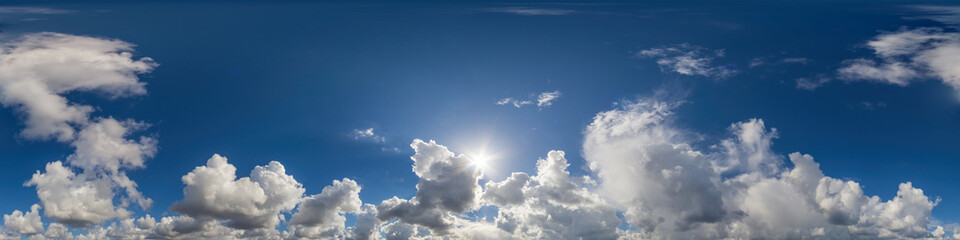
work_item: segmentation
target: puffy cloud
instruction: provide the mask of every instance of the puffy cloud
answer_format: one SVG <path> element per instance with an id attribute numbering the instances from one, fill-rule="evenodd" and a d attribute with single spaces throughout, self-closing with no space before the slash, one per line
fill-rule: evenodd
<path id="1" fill-rule="evenodd" d="M 478 182 L 481 175 L 480 169 L 472 166 L 470 157 L 465 155 L 457 155 L 433 141 L 425 142 L 416 138 L 410 145 L 416 152 L 411 158 L 414 162 L 413 171 L 420 178 L 417 187 L 416 196 L 409 200 L 395 197 L 385 200 L 377 207 L 379 219 L 386 221 L 397 218 L 403 223 L 420 225 L 428 228 L 433 232 L 440 235 L 448 234 L 450 229 L 454 226 L 457 220 L 451 213 L 462 213 L 477 207 L 481 193 L 481 188 Z"/>
<path id="2" fill-rule="evenodd" d="M 588 177 L 572 177 L 566 169 L 569 165 L 562 151 L 550 151 L 545 159 L 537 160 L 537 176 L 530 177 L 523 173 L 515 173 L 509 178 L 501 182 L 487 182 L 483 198 L 499 208 L 498 214 L 494 225 L 509 236 L 520 239 L 614 239 L 618 237 L 617 227 L 623 222 L 616 214 L 616 209 L 584 186 L 592 182 Z M 495 233 L 498 231 L 485 231 Z"/>
<path id="3" fill-rule="evenodd" d="M 535 105 L 541 109 L 551 106 L 561 95 L 561 91 L 554 91 L 550 92 L 543 92 L 539 94 L 535 95 L 531 94 L 531 96 L 527 99 L 523 100 L 515 98 L 504 98 L 498 101 L 497 100 L 497 105 L 511 105 L 517 108 L 521 108 L 525 105 Z"/>
<path id="4" fill-rule="evenodd" d="M 129 216 L 131 212 L 126 209 L 130 202 L 134 202 L 145 210 L 152 205 L 152 200 L 143 196 L 137 189 L 137 184 L 126 176 L 121 169 L 143 167 L 145 159 L 153 156 L 156 150 L 156 141 L 151 138 L 143 137 L 137 142 L 125 139 L 131 128 L 140 128 L 142 124 L 130 121 L 120 122 L 112 118 L 104 118 L 88 124 L 81 130 L 73 144 L 76 152 L 68 157 L 68 164 L 81 167 L 82 171 L 77 172 L 59 161 L 46 164 L 45 172 L 38 172 L 25 184 L 36 187 L 38 196 L 45 210 L 44 215 L 66 224 L 76 226 L 94 224 L 98 224 L 110 219 Z M 119 203 L 114 202 L 119 199 Z"/>
<path id="5" fill-rule="evenodd" d="M 667 72 L 675 72 L 684 75 L 723 78 L 731 76 L 735 74 L 736 70 L 728 66 L 714 66 L 713 60 L 725 55 L 723 50 L 709 50 L 702 47 L 685 44 L 681 44 L 676 46 L 654 48 L 642 50 L 635 53 L 635 57 L 644 58 L 655 58 L 662 71 Z"/>
<path id="6" fill-rule="evenodd" d="M 46 232 L 41 235 L 34 235 L 29 237 L 30 240 L 37 239 L 63 240 L 72 239 L 75 237 L 69 230 L 69 228 L 64 225 L 57 223 L 51 223 L 48 227 Z"/>
<path id="7" fill-rule="evenodd" d="M 945 84 L 960 92 L 960 71 L 957 64 L 960 60 L 960 33 L 946 31 L 940 28 L 919 28 L 915 29 L 907 29 L 882 34 L 867 42 L 866 46 L 875 52 L 876 59 L 861 58 L 844 61 L 845 66 L 837 71 L 842 79 L 850 81 L 865 80 L 902 86 L 906 86 L 913 82 L 931 78 L 940 80 Z"/>
<path id="8" fill-rule="evenodd" d="M 24 213 L 18 210 L 15 210 L 10 214 L 3 216 L 4 226 L 8 229 L 22 235 L 27 235 L 39 233 L 44 230 L 39 212 L 40 206 L 34 203 L 31 207 L 29 212 Z"/>
<path id="9" fill-rule="evenodd" d="M 720 170 L 722 172 L 730 171 L 749 172 L 760 172 L 768 175 L 776 173 L 782 160 L 780 156 L 773 152 L 771 148 L 774 138 L 777 138 L 777 133 L 775 128 L 768 130 L 761 119 L 751 119 L 747 121 L 735 123 L 730 126 L 729 131 L 736 136 L 731 139 L 726 139 L 721 141 L 720 145 L 725 152 L 718 162 L 723 165 Z"/>
<path id="10" fill-rule="evenodd" d="M 45 172 L 37 172 L 26 184 L 30 186 L 36 186 L 38 196 L 44 209 L 44 215 L 53 218 L 62 223 L 79 226 L 98 224 L 110 219 L 130 216 L 131 212 L 122 206 L 116 206 L 113 201 L 115 194 L 114 190 L 116 186 L 112 179 L 106 178 L 89 173 L 77 174 L 59 161 L 46 164 Z M 115 176 L 124 179 L 123 181 L 130 181 L 124 176 Z"/>
<path id="11" fill-rule="evenodd" d="M 34 139 L 54 138 L 60 141 L 70 141 L 76 132 L 70 124 L 83 124 L 87 122 L 89 113 L 93 111 L 92 107 L 70 103 L 61 94 L 76 91 L 97 91 L 113 97 L 142 94 L 146 92 L 143 83 L 138 81 L 137 74 L 150 72 L 157 65 L 149 58 L 134 59 L 131 53 L 133 45 L 124 41 L 54 33 L 39 33 L 26 35 L 17 40 L 0 45 L 0 103 L 6 106 L 15 108 L 26 115 L 26 126 L 21 136 Z"/>
<path id="12" fill-rule="evenodd" d="M 257 166 L 251 172 L 249 177 L 237 178 L 236 169 L 233 165 L 228 163 L 226 158 L 216 154 L 207 160 L 206 166 L 200 166 L 181 178 L 184 184 L 184 199 L 175 203 L 169 208 L 173 211 L 181 213 L 196 219 L 213 219 L 224 220 L 228 226 L 239 229 L 272 228 L 280 222 L 279 214 L 283 211 L 292 210 L 300 200 L 305 191 L 301 184 L 291 176 L 286 174 L 284 166 L 278 162 L 274 161 L 265 166 Z"/>
<path id="13" fill-rule="evenodd" d="M 157 65 L 149 58 L 134 59 L 131 53 L 133 44 L 117 40 L 53 33 L 37 33 L 25 35 L 12 41 L 0 44 L 0 103 L 25 115 L 25 127 L 20 136 L 31 139 L 55 139 L 62 142 L 70 142 L 75 151 L 66 161 L 67 165 L 59 161 L 47 164 L 45 172 L 37 172 L 25 185 L 35 186 L 46 216 L 69 226 L 90 226 L 110 219 L 129 216 L 128 204 L 134 202 L 142 208 L 148 208 L 152 202 L 138 191 L 136 183 L 127 177 L 123 169 L 143 168 L 145 159 L 152 157 L 156 150 L 156 139 L 142 136 L 139 141 L 125 139 L 134 131 L 147 126 L 130 120 L 121 122 L 111 118 L 90 118 L 93 107 L 71 103 L 61 95 L 80 91 L 97 92 L 112 98 L 146 93 L 136 74 L 150 72 Z M 75 171 L 70 167 L 79 167 L 81 171 Z M 33 10 L 38 13 L 46 11 Z"/>
<path id="14" fill-rule="evenodd" d="M 486 201 L 501 206 L 506 205 L 523 203 L 525 200 L 523 189 L 531 179 L 528 174 L 520 172 L 515 172 L 507 179 L 501 182 L 487 182 L 484 187 L 484 192 L 482 198 Z"/>
<path id="15" fill-rule="evenodd" d="M 157 151 L 155 138 L 142 137 L 137 141 L 126 139 L 131 131 L 144 128 L 145 124 L 129 120 L 121 122 L 111 118 L 103 118 L 86 126 L 78 133 L 77 138 L 72 144 L 76 150 L 74 154 L 70 155 L 67 160 L 71 165 L 79 167 L 89 171 L 98 169 L 102 169 L 112 173 L 116 172 L 122 168 L 128 169 L 143 168 L 146 159 L 152 157 Z"/>
<path id="16" fill-rule="evenodd" d="M 657 229 L 666 232 L 683 232 L 701 223 L 715 223 L 730 215 L 735 215 L 725 207 L 722 198 L 722 190 L 718 188 L 720 175 L 713 170 L 703 153 L 695 150 L 681 139 L 681 131 L 670 127 L 665 123 L 672 107 L 664 102 L 643 101 L 636 103 L 628 103 L 623 108 L 598 114 L 587 128 L 584 146 L 584 157 L 603 182 L 603 189 L 622 204 L 629 206 L 626 220 L 635 226 L 649 230 Z"/>
<path id="17" fill-rule="evenodd" d="M 342 181 L 334 180 L 332 185 L 324 187 L 320 194 L 315 195 L 304 198 L 293 215 L 289 223 L 291 228 L 297 237 L 314 238 L 344 238 L 345 230 L 345 223 L 346 219 L 343 213 L 354 213 L 360 211 L 362 203 L 359 197 L 361 187 L 353 180 L 344 178 Z"/>
<path id="18" fill-rule="evenodd" d="M 360 209 L 356 216 L 356 221 L 355 225 L 349 228 L 347 239 L 366 240 L 378 239 L 379 233 L 380 220 L 377 217 L 377 210 L 375 205 L 369 204 L 364 204 Z"/>
<path id="19" fill-rule="evenodd" d="M 782 159 L 769 148 L 778 134 L 775 129 L 767 129 L 762 119 L 755 119 L 733 124 L 729 129 L 733 137 L 723 141 L 706 153 L 693 149 L 685 132 L 670 125 L 674 105 L 653 100 L 642 100 L 611 111 L 599 113 L 587 129 L 584 144 L 584 157 L 600 179 L 600 190 L 618 204 L 627 222 L 646 238 L 921 238 L 933 236 L 927 229 L 931 216 L 931 211 L 938 201 L 930 198 L 909 183 L 902 183 L 896 198 L 883 202 L 878 196 L 866 196 L 858 183 L 825 176 L 812 156 L 796 153 L 789 155 L 793 168 L 782 168 Z"/>

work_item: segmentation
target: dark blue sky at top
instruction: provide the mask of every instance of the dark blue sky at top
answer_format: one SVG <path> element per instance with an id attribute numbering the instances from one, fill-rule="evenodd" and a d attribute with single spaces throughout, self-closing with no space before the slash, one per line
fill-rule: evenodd
<path id="1" fill-rule="evenodd" d="M 148 95 L 110 100 L 93 93 L 71 93 L 71 101 L 99 107 L 95 115 L 137 119 L 153 125 L 140 133 L 159 137 L 159 152 L 144 168 L 127 173 L 155 203 L 148 212 L 158 217 L 168 212 L 167 206 L 182 198 L 181 177 L 215 153 L 228 157 L 243 177 L 255 166 L 278 160 L 307 188 L 307 194 L 316 194 L 332 180 L 348 177 L 361 183 L 363 202 L 377 203 L 395 195 L 405 199 L 414 195 L 417 177 L 410 170 L 410 142 L 415 138 L 436 140 L 456 152 L 472 152 L 484 145 L 498 156 L 487 177 L 499 181 L 515 171 L 533 172 L 536 160 L 551 150 L 565 150 L 576 174 L 589 174 L 580 155 L 583 130 L 596 113 L 614 108 L 613 102 L 647 96 L 662 88 L 688 102 L 677 110 L 677 125 L 703 135 L 697 147 L 704 150 L 728 136 L 729 124 L 758 117 L 781 133 L 773 148 L 781 155 L 796 151 L 813 155 L 828 176 L 852 178 L 863 184 L 865 193 L 887 199 L 895 196 L 898 183 L 910 181 L 929 195 L 943 198 L 933 215 L 945 222 L 960 222 L 960 195 L 954 183 L 960 182 L 960 101 L 940 81 L 927 81 L 905 87 L 871 83 L 833 81 L 813 91 L 796 89 L 794 78 L 833 74 L 843 60 L 873 54 L 859 45 L 883 31 L 894 31 L 902 27 L 937 26 L 936 22 L 908 18 L 924 14 L 899 3 L 738 2 L 700 4 L 655 2 L 647 3 L 530 5 L 463 3 L 449 4 L 257 2 L 151 3 L 57 3 L 29 5 L 77 11 L 69 14 L 30 16 L 42 19 L 21 22 L 22 16 L 0 16 L 2 35 L 6 40 L 21 33 L 46 31 L 114 38 L 137 44 L 136 55 L 154 58 L 161 66 L 140 79 L 147 83 Z M 48 162 L 65 159 L 72 151 L 66 144 L 18 138 L 23 123 L 11 107 L 0 110 L 0 193 L 0 210 L 24 209 L 37 202 L 35 190 L 21 185 Z M 714 61 L 740 71 L 737 75 L 720 80 L 661 72 L 654 60 L 631 57 L 637 50 L 685 43 L 725 51 L 725 56 Z M 563 94 L 550 108 L 496 106 L 499 99 L 557 90 Z M 483 10 L 511 6 L 535 6 L 578 11 L 565 16 L 524 16 Z M 751 58 L 777 59 L 802 57 L 812 60 L 806 64 L 785 64 L 748 68 Z M 351 130 L 371 128 L 387 139 L 384 143 L 354 140 Z M 887 106 L 872 109 L 863 107 L 862 102 L 882 102 Z"/>

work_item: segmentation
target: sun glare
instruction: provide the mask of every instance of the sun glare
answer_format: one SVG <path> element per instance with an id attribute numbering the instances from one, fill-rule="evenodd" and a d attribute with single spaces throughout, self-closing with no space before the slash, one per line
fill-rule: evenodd
<path id="1" fill-rule="evenodd" d="M 471 156 L 471 158 L 472 162 L 470 163 L 474 166 L 480 169 L 486 169 L 490 158 L 484 154 L 478 154 Z"/>

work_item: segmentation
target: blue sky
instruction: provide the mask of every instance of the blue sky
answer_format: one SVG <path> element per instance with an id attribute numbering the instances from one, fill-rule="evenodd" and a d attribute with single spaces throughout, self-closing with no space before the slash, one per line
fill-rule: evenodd
<path id="1" fill-rule="evenodd" d="M 333 219 L 316 222 L 291 220 L 296 213 L 310 214 L 307 204 L 334 180 L 349 178 L 360 192 L 346 190 L 377 209 L 375 236 L 388 236 L 402 227 L 415 229 L 418 236 L 482 238 L 470 229 L 500 229 L 492 238 L 630 238 L 792 237 L 824 234 L 828 237 L 952 237 L 960 228 L 960 193 L 956 189 L 960 136 L 960 66 L 953 54 L 959 49 L 960 7 L 933 2 L 836 3 L 799 1 L 667 2 L 598 4 L 456 3 L 445 4 L 253 2 L 56 3 L 0 6 L 0 39 L 3 43 L 0 79 L 4 107 L 0 114 L 0 193 L 0 210 L 25 212 L 38 203 L 41 230 L 7 222 L 3 236 L 41 236 L 65 226 L 76 236 L 96 233 L 146 215 L 208 226 L 192 232 L 183 229 L 162 237 L 195 237 L 199 231 L 241 237 L 274 229 L 263 236 L 316 238 L 320 235 L 298 234 L 295 227 L 333 229 L 333 238 L 359 238 L 357 222 L 370 212 L 352 202 L 333 210 Z M 88 157 L 94 166 L 82 165 L 78 137 L 28 136 L 31 109 L 25 102 L 42 101 L 15 88 L 20 81 L 41 81 L 73 106 L 91 106 L 89 113 L 65 124 L 78 132 L 114 118 L 122 123 L 144 166 L 107 170 L 99 154 Z M 194 199 L 210 189 L 186 193 L 184 176 L 205 165 L 214 153 L 227 158 L 242 179 L 254 168 L 276 160 L 303 187 L 281 207 L 256 209 L 271 214 L 224 213 Z M 125 174 L 152 203 L 150 208 L 121 204 L 132 199 L 117 182 L 107 181 L 109 205 L 132 213 L 89 219 L 51 213 L 53 198 L 40 199 L 37 185 L 24 184 L 56 160 L 78 173 Z M 550 150 L 563 150 L 570 180 L 597 209 L 584 218 L 614 214 L 620 223 L 604 226 L 538 222 L 517 214 L 521 228 L 512 232 L 497 224 L 498 211 L 516 214 L 559 202 L 535 194 L 549 191 L 548 171 L 537 167 L 538 158 L 547 166 L 557 160 Z M 146 64 L 120 67 L 121 83 L 93 83 L 100 75 L 36 78 L 35 72 L 57 72 L 65 66 L 33 64 L 17 50 L 59 41 L 71 43 L 89 40 L 114 47 L 104 54 Z M 796 169 L 793 152 L 812 155 L 826 179 L 807 193 L 797 184 L 797 195 L 811 198 L 798 202 L 820 219 L 772 219 L 754 202 L 777 203 L 762 196 L 764 183 L 789 184 L 788 172 Z M 508 181 L 514 171 L 534 176 L 520 205 L 498 202 L 488 182 Z M 446 174 L 468 178 L 476 194 L 452 195 L 430 205 L 427 184 Z M 673 194 L 648 192 L 672 181 L 644 175 L 672 170 L 652 171 L 659 161 L 685 167 L 674 186 L 710 185 Z M 920 210 L 887 215 L 871 212 L 896 199 L 907 181 L 927 199 L 900 203 Z M 489 157 L 484 168 L 454 173 L 413 172 L 410 165 L 471 163 Z M 424 139 L 423 149 L 446 148 L 471 160 L 430 161 L 433 151 L 411 149 L 414 139 Z M 444 217 L 430 221 L 388 211 L 406 207 L 408 211 L 436 210 Z M 257 222 L 265 228 L 243 226 L 244 217 L 284 215 L 283 220 Z M 669 209 L 644 213 L 666 221 L 647 228 L 641 213 L 648 208 Z M 120 235 L 157 237 L 157 226 Z M 56 81 L 100 86 L 56 90 Z M 664 196 L 693 205 L 658 207 Z M 662 143 L 683 154 L 655 155 Z M 919 230 L 889 223 L 909 218 Z M 787 223 L 796 233 L 758 222 Z M 395 197 L 409 205 L 392 206 L 383 201 Z M 62 51 L 81 51 L 87 44 L 68 45 Z M 547 231 L 548 226 L 562 226 L 570 232 Z M 110 39 L 136 45 L 128 48 L 118 47 Z M 30 38 L 43 31 L 65 34 Z M 854 216 L 846 222 L 835 219 L 835 214 Z M 601 229 L 613 235 L 583 235 Z M 246 201 L 242 194 L 220 200 Z M 852 228 L 867 229 L 876 233 L 853 233 Z M 691 168 L 713 177 L 702 179 Z M 639 127 L 629 121 L 654 122 Z M 614 129 L 633 129 L 619 136 Z M 721 216 L 709 218 L 712 207 Z"/>

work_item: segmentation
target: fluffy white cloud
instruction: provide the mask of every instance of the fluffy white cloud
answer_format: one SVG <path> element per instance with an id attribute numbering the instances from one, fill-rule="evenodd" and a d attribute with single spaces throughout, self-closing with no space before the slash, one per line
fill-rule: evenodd
<path id="1" fill-rule="evenodd" d="M 685 44 L 681 44 L 673 47 L 663 47 L 647 49 L 636 52 L 635 56 L 641 58 L 655 58 L 662 71 L 667 72 L 675 72 L 684 75 L 697 75 L 707 77 L 725 78 L 734 75 L 737 71 L 728 66 L 714 66 L 714 59 L 724 56 L 724 50 L 709 50 L 702 47 Z"/>
<path id="2" fill-rule="evenodd" d="M 947 31 L 940 28 L 916 28 L 881 34 L 865 44 L 876 53 L 876 59 L 859 58 L 845 61 L 845 66 L 837 71 L 840 77 L 848 81 L 865 80 L 897 85 L 906 86 L 912 82 L 927 79 L 937 79 L 956 90 L 960 93 L 960 33 Z"/>
<path id="3" fill-rule="evenodd" d="M 257 166 L 251 172 L 249 177 L 237 178 L 236 169 L 233 165 L 228 163 L 226 158 L 216 154 L 207 160 L 206 166 L 200 166 L 181 178 L 184 184 L 184 199 L 173 204 L 170 209 L 196 219 L 213 219 L 224 220 L 228 226 L 240 229 L 271 228 L 277 225 L 280 221 L 279 214 L 283 211 L 292 210 L 300 200 L 305 191 L 301 184 L 291 176 L 286 174 L 284 166 L 278 162 L 274 161 L 265 166 Z"/>
<path id="4" fill-rule="evenodd" d="M 902 183 L 896 197 L 884 202 L 878 197 L 865 195 L 858 183 L 824 176 L 811 156 L 795 153 L 789 155 L 793 168 L 782 168 L 782 158 L 770 150 L 776 131 L 767 129 L 762 120 L 756 119 L 733 124 L 730 129 L 733 136 L 706 153 L 693 149 L 684 130 L 672 127 L 670 121 L 674 105 L 649 99 L 625 104 L 622 108 L 600 113 L 587 129 L 584 145 L 584 156 L 590 167 L 600 178 L 601 191 L 619 204 L 627 222 L 646 238 L 774 238 L 921 238 L 933 236 L 927 229 L 933 207 L 938 203 L 908 183 Z"/>
<path id="5" fill-rule="evenodd" d="M 29 139 L 55 139 L 62 142 L 69 142 L 76 151 L 67 158 L 67 165 L 59 161 L 47 164 L 45 173 L 38 171 L 25 185 L 35 186 L 45 215 L 60 223 L 75 226 L 91 226 L 111 219 L 129 216 L 128 206 L 133 203 L 147 209 L 153 202 L 138 191 L 136 183 L 126 176 L 124 169 L 142 168 L 146 159 L 152 157 L 156 150 L 156 139 L 142 136 L 139 141 L 125 139 L 134 131 L 144 128 L 144 124 L 130 120 L 121 122 L 111 118 L 90 119 L 93 107 L 71 103 L 62 95 L 78 91 L 97 92 L 112 98 L 146 93 L 144 85 L 136 76 L 150 71 L 157 65 L 149 58 L 134 59 L 131 53 L 133 44 L 117 40 L 53 33 L 25 34 L 17 39 L 0 44 L 0 103 L 25 115 L 25 128 L 20 135 Z M 21 8 L 25 12 L 53 14 L 52 10 Z M 56 234 L 60 229 L 51 227 L 45 235 Z M 78 167 L 80 171 L 75 171 L 72 167 Z"/>
<path id="6" fill-rule="evenodd" d="M 420 179 L 417 185 L 416 196 L 409 200 L 395 197 L 384 201 L 377 207 L 379 220 L 388 221 L 397 217 L 403 223 L 425 226 L 437 235 L 447 235 L 458 219 L 451 213 L 462 213 L 477 207 L 481 193 L 481 188 L 478 182 L 481 175 L 480 169 L 472 166 L 470 157 L 465 155 L 457 155 L 433 141 L 425 142 L 419 139 L 415 139 L 410 146 L 417 152 L 410 158 L 414 161 L 413 170 Z"/>
<path id="7" fill-rule="evenodd" d="M 88 171 L 101 169 L 114 174 L 121 169 L 130 169 L 143 168 L 146 159 L 154 156 L 157 150 L 155 138 L 142 137 L 137 141 L 126 139 L 131 131 L 144 128 L 145 124 L 129 120 L 121 122 L 111 118 L 102 118 L 86 126 L 77 134 L 77 138 L 71 145 L 76 149 L 74 154 L 70 155 L 67 160 L 72 166 L 76 166 Z"/>
<path id="8" fill-rule="evenodd" d="M 53 33 L 27 34 L 18 40 L 0 44 L 0 102 L 6 106 L 15 108 L 26 115 L 26 127 L 21 134 L 25 137 L 36 139 L 54 138 L 61 141 L 68 141 L 72 139 L 75 132 L 71 124 L 85 124 L 94 108 L 88 106 L 72 104 L 60 95 L 74 91 L 96 91 L 115 97 L 145 93 L 144 83 L 138 81 L 137 74 L 151 71 L 157 65 L 149 58 L 133 59 L 131 52 L 133 44 L 117 40 Z"/>
<path id="9" fill-rule="evenodd" d="M 490 204 L 498 206 L 499 210 L 495 223 L 497 228 L 517 239 L 614 239 L 618 237 L 617 227 L 623 222 L 616 214 L 616 209 L 607 203 L 596 194 L 587 189 L 585 185 L 593 182 L 587 177 L 572 177 L 566 169 L 569 165 L 562 151 L 550 151 L 545 159 L 537 160 L 537 176 L 530 177 L 523 173 L 515 173 L 509 178 L 501 182 L 487 182 L 483 198 Z"/>
<path id="10" fill-rule="evenodd" d="M 496 102 L 497 105 L 511 105 L 517 108 L 521 108 L 525 105 L 535 105 L 541 109 L 551 106 L 561 95 L 561 91 L 553 91 L 551 92 L 543 92 L 539 94 L 535 95 L 531 94 L 529 98 L 524 100 L 513 98 L 504 98 Z"/>
<path id="11" fill-rule="evenodd" d="M 26 235 L 39 233 L 44 230 L 39 212 L 40 206 L 34 203 L 31 207 L 29 212 L 24 213 L 18 210 L 14 210 L 11 214 L 3 215 L 4 225 L 6 228 L 19 234 Z"/>
<path id="12" fill-rule="evenodd" d="M 362 203 L 359 197 L 360 187 L 354 180 L 344 178 L 342 181 L 334 180 L 332 185 L 324 187 L 320 194 L 315 195 L 304 198 L 293 215 L 289 223 L 291 230 L 295 233 L 295 237 L 312 238 L 344 238 L 345 230 L 345 223 L 346 219 L 343 213 L 354 213 L 360 211 Z"/>
<path id="13" fill-rule="evenodd" d="M 36 186 L 38 196 L 43 206 L 45 216 L 53 218 L 62 223 L 79 226 L 98 224 L 110 219 L 130 216 L 131 212 L 122 206 L 116 206 L 113 200 L 116 195 L 114 191 L 116 186 L 112 179 L 106 178 L 89 173 L 77 174 L 59 161 L 46 164 L 45 172 L 37 172 L 26 184 L 30 186 Z M 123 181 L 130 181 L 124 176 L 115 176 Z"/>

